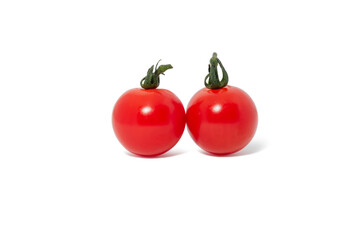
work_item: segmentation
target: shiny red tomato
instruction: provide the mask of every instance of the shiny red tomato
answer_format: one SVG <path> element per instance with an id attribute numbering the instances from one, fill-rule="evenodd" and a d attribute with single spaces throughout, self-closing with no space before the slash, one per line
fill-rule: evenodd
<path id="1" fill-rule="evenodd" d="M 209 83 L 205 80 L 205 84 L 207 87 L 200 90 L 193 96 L 188 105 L 186 116 L 188 129 L 191 136 L 198 146 L 208 152 L 215 154 L 230 154 L 238 151 L 245 147 L 250 142 L 254 135 L 257 127 L 258 119 L 257 111 L 254 103 L 248 94 L 236 87 L 230 86 L 226 86 L 228 80 L 228 76 L 221 63 L 216 57 L 210 61 L 214 66 L 209 66 L 209 75 L 215 79 L 209 79 Z M 216 68 L 218 62 L 223 71 L 223 80 L 218 82 L 218 76 Z"/>
<path id="2" fill-rule="evenodd" d="M 167 152 L 178 142 L 182 135 L 185 127 L 185 110 L 180 100 L 171 92 L 165 89 L 155 89 L 159 84 L 157 79 L 151 79 L 164 72 L 163 65 L 153 73 L 152 77 L 141 82 L 142 87 L 147 87 L 147 89 L 142 89 L 138 88 L 129 90 L 122 95 L 117 101 L 113 110 L 112 121 L 115 134 L 122 145 L 129 151 L 135 154 L 146 156 L 155 156 Z"/>
<path id="3" fill-rule="evenodd" d="M 242 149 L 250 142 L 254 135 L 257 127 L 257 111 L 254 103 L 250 97 L 243 90 L 231 86 L 227 86 L 219 89 L 212 89 L 204 88 L 199 91 L 193 96 L 188 105 L 186 116 L 188 129 L 193 140 L 204 150 L 214 154 L 228 154 L 236 152 Z"/>

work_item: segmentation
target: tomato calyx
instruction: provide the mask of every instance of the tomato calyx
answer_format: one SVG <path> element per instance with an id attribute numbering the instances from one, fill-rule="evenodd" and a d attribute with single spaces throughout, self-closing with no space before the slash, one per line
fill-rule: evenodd
<path id="1" fill-rule="evenodd" d="M 154 89 L 158 87 L 160 83 L 160 74 L 165 75 L 164 72 L 169 69 L 173 69 L 172 65 L 168 64 L 164 65 L 160 65 L 158 68 L 158 63 L 162 60 L 159 60 L 156 65 L 155 68 L 155 72 L 154 69 L 154 65 L 153 65 L 148 69 L 146 77 L 143 78 L 140 83 L 141 87 L 145 89 Z"/>
<path id="2" fill-rule="evenodd" d="M 210 59 L 210 63 L 208 69 L 209 72 L 205 78 L 204 83 L 207 88 L 212 89 L 217 89 L 225 87 L 228 83 L 228 75 L 224 67 L 221 62 L 217 57 L 217 53 L 214 52 L 212 58 Z M 219 79 L 218 72 L 217 68 L 219 64 L 221 69 L 223 77 L 221 81 Z"/>

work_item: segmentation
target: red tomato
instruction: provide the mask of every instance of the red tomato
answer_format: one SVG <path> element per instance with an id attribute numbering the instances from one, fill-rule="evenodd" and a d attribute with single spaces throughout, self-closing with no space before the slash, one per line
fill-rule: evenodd
<path id="1" fill-rule="evenodd" d="M 146 156 L 155 156 L 167 152 L 178 142 L 182 135 L 185 127 L 185 110 L 180 100 L 170 91 L 163 89 L 156 89 L 160 82 L 159 75 L 173 67 L 169 64 L 149 68 L 147 75 L 141 81 L 141 85 L 144 89 L 137 88 L 129 90 L 120 97 L 114 106 L 112 118 L 113 128 L 116 136 L 122 145 L 129 151 L 135 154 Z"/>
<path id="2" fill-rule="evenodd" d="M 203 88 L 193 96 L 188 105 L 186 116 L 188 129 L 191 136 L 198 146 L 208 152 L 215 154 L 230 154 L 238 151 L 245 147 L 250 142 L 254 135 L 257 127 L 258 119 L 257 111 L 255 105 L 250 96 L 240 89 L 232 86 L 226 86 L 227 82 L 227 74 L 225 70 L 222 72 L 226 79 L 224 87 L 219 85 L 224 81 L 215 81 L 216 89 Z M 209 84 L 205 80 L 205 86 Z M 218 76 L 216 71 L 216 77 Z"/>
<path id="3" fill-rule="evenodd" d="M 185 125 L 185 110 L 180 100 L 171 92 L 165 89 L 131 89 L 123 94 L 116 103 L 113 112 L 113 116 L 112 120 L 115 133 L 118 139 L 127 150 L 135 154 L 146 156 L 155 156 L 166 152 L 172 148 L 179 140 L 183 133 Z"/>

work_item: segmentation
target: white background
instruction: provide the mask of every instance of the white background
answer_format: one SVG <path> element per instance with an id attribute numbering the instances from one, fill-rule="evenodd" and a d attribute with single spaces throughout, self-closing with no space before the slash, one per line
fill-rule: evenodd
<path id="1" fill-rule="evenodd" d="M 360 239 L 360 178 L 359 129 L 360 33 L 359 1 L 177 1 L 4 1 L 0 4 L 0 239 L 122 239 L 126 240 L 219 239 Z M 178 144 L 168 153 L 153 159 L 139 158 L 127 153 L 114 136 L 111 124 L 112 108 L 119 96 L 128 89 L 138 87 L 148 68 L 160 59 L 175 66 L 161 79 L 161 87 L 173 91 L 182 101 L 185 107 L 194 93 L 202 87 L 208 63 L 213 51 L 217 53 L 229 73 L 230 85 L 240 87 L 252 97 L 258 108 L 259 124 L 257 133 L 246 149 L 228 157 L 212 157 L 199 150 L 186 131 Z"/>

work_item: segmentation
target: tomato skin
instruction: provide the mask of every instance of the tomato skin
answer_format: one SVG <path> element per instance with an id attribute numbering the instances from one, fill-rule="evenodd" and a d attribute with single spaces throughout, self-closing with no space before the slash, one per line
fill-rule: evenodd
<path id="1" fill-rule="evenodd" d="M 204 88 L 200 90 L 193 96 L 188 105 L 186 115 L 186 119 L 189 133 L 198 146 L 208 152 L 221 155 L 234 153 L 245 147 L 252 139 L 256 131 L 258 121 L 258 117 L 256 107 L 254 103 L 248 94 L 239 88 L 227 85 L 226 87 L 218 89 L 212 89 Z"/>
<path id="2" fill-rule="evenodd" d="M 114 131 L 116 136 L 122 145 L 129 151 L 135 154 L 145 156 L 155 156 L 166 152 L 172 148 L 178 142 L 182 135 L 185 127 L 185 110 L 180 100 L 172 92 L 165 89 L 146 89 L 135 88 L 127 91 L 119 98 L 115 105 L 113 110 L 112 121 Z"/>

